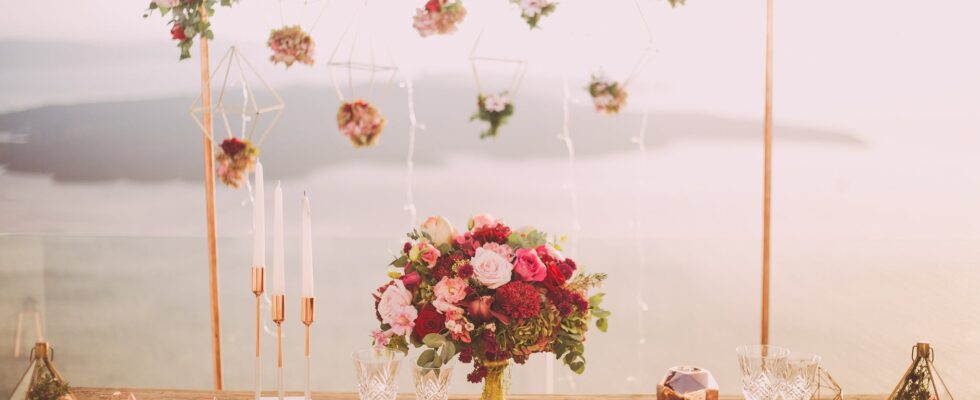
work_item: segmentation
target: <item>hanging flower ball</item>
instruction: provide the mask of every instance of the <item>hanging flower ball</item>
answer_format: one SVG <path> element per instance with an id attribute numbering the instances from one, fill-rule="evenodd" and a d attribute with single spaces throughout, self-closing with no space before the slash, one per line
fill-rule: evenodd
<path id="1" fill-rule="evenodd" d="M 255 166 L 259 152 L 258 148 L 253 145 L 249 140 L 243 140 L 233 137 L 223 141 L 220 146 L 221 150 L 216 156 L 217 168 L 216 173 L 221 182 L 232 188 L 240 188 L 246 181 L 248 172 L 253 170 Z"/>
<path id="2" fill-rule="evenodd" d="M 267 44 L 273 53 L 270 59 L 274 64 L 283 63 L 288 67 L 297 62 L 308 65 L 314 65 L 314 53 L 315 45 L 311 36 L 297 25 L 295 26 L 285 26 L 279 29 L 275 29 L 271 31 Z"/>
<path id="3" fill-rule="evenodd" d="M 477 104 L 478 110 L 472 115 L 470 121 L 479 120 L 489 124 L 488 129 L 480 134 L 480 138 L 492 137 L 496 136 L 499 128 L 505 124 L 514 111 L 514 107 L 506 91 L 499 94 L 479 94 Z"/>
<path id="4" fill-rule="evenodd" d="M 457 25 L 465 18 L 467 12 L 460 0 L 428 0 L 424 8 L 417 9 L 414 19 L 413 26 L 423 38 L 435 34 L 445 35 L 456 32 L 458 29 Z"/>
<path id="5" fill-rule="evenodd" d="M 337 114 L 337 122 L 340 133 L 347 137 L 355 147 L 371 146 L 376 142 L 386 123 L 385 119 L 377 108 L 371 104 L 363 100 L 356 100 L 352 102 L 343 102 L 340 107 Z"/>
<path id="6" fill-rule="evenodd" d="M 557 2 L 550 0 L 511 0 L 511 2 L 520 6 L 522 17 L 527 23 L 531 29 L 536 28 L 541 18 L 554 12 L 557 7 Z"/>
<path id="7" fill-rule="evenodd" d="M 610 115 L 618 114 L 625 105 L 628 94 L 623 85 L 615 81 L 609 79 L 601 75 L 593 75 L 589 85 L 587 89 L 593 101 L 596 111 L 601 114 Z"/>

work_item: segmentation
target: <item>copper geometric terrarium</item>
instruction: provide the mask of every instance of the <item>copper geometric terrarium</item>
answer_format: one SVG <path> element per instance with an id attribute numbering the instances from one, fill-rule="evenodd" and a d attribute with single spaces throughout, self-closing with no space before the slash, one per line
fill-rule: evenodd
<path id="1" fill-rule="evenodd" d="M 53 349 L 46 341 L 38 341 L 31 352 L 30 364 L 20 379 L 11 394 L 10 399 L 45 399 L 74 400 L 75 398 L 70 392 L 70 388 L 53 363 L 54 355 Z"/>
<path id="2" fill-rule="evenodd" d="M 933 363 L 934 354 L 928 342 L 918 342 L 913 349 L 912 357 L 913 361 L 901 380 L 889 397 L 889 400 L 952 400 L 953 398 Z"/>

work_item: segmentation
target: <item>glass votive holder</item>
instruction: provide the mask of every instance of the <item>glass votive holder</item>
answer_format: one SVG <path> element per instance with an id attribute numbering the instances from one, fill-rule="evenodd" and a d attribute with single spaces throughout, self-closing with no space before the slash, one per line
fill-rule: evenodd
<path id="1" fill-rule="evenodd" d="M 423 367 L 413 364 L 416 398 L 419 400 L 448 400 L 450 383 L 455 363 L 451 362 L 437 368 Z"/>
<path id="2" fill-rule="evenodd" d="M 389 350 L 376 350 L 372 349 L 353 352 L 352 357 L 356 370 L 358 392 L 360 400 L 395 400 L 397 395 L 397 371 L 404 357 L 402 353 Z"/>

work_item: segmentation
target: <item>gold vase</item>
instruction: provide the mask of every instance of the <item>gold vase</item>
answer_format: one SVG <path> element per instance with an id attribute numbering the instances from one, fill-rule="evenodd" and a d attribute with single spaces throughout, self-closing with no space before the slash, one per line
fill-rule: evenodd
<path id="1" fill-rule="evenodd" d="M 484 379 L 484 384 L 480 399 L 483 400 L 506 400 L 509 387 L 509 372 L 507 369 L 509 365 L 509 361 L 506 360 L 502 361 L 490 361 L 482 363 L 488 370 L 486 377 Z"/>

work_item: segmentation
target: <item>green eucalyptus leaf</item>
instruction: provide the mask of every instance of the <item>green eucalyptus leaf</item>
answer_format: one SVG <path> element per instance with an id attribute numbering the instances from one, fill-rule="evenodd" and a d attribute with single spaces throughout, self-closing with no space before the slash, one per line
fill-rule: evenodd
<path id="1" fill-rule="evenodd" d="M 605 318 L 601 318 L 596 321 L 596 326 L 599 331 L 603 332 L 607 332 L 608 326 L 608 320 Z"/>
<path id="2" fill-rule="evenodd" d="M 419 356 L 417 361 L 417 365 L 421 367 L 429 367 L 432 363 L 436 355 L 435 350 L 430 349 L 422 352 Z"/>
<path id="3" fill-rule="evenodd" d="M 446 341 L 442 348 L 442 360 L 443 364 L 448 364 L 456 352 L 455 344 L 451 341 Z"/>
<path id="4" fill-rule="evenodd" d="M 434 349 L 440 347 L 446 342 L 445 337 L 440 334 L 435 333 L 431 333 L 426 335 L 423 339 L 423 343 L 427 346 Z"/>

